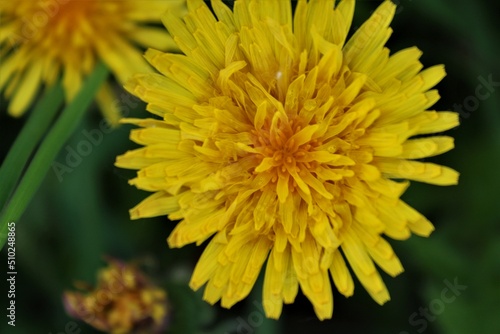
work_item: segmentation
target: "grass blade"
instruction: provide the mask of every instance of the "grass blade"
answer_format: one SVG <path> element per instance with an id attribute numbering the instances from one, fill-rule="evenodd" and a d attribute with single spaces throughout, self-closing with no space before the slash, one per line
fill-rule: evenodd
<path id="1" fill-rule="evenodd" d="M 81 90 L 77 95 L 65 109 L 43 141 L 12 197 L 5 207 L 0 216 L 0 250 L 5 243 L 7 235 L 7 226 L 8 222 L 15 221 L 19 219 L 43 180 L 53 161 L 56 157 L 61 148 L 75 130 L 81 119 L 84 113 L 94 99 L 99 88 L 106 78 L 108 74 L 107 68 L 102 64 L 98 64 L 91 75 L 89 76 Z"/>
<path id="2" fill-rule="evenodd" d="M 13 191 L 18 182 L 27 163 L 41 139 L 51 124 L 64 99 L 64 92 L 60 84 L 56 84 L 50 88 L 40 101 L 35 107 L 9 151 L 0 168 L 0 178 L 2 181 L 2 187 L 0 187 L 0 210 L 4 208 L 9 196 Z"/>

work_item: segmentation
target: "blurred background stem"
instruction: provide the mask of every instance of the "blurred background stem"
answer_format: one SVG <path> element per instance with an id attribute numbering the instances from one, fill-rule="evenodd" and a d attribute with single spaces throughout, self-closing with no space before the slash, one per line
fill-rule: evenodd
<path id="1" fill-rule="evenodd" d="M 46 174 L 61 148 L 71 135 L 78 125 L 84 113 L 93 101 L 98 90 L 108 75 L 108 69 L 100 62 L 96 67 L 74 99 L 64 110 L 41 144 L 33 159 L 20 182 L 18 187 L 13 194 L 11 199 L 5 207 L 0 216 L 0 250 L 5 242 L 7 234 L 7 226 L 8 222 L 15 222 L 19 219 L 43 180 Z"/>
<path id="2" fill-rule="evenodd" d="M 2 187 L 0 187 L 0 211 L 7 205 L 9 196 L 12 192 L 17 184 L 28 161 L 43 136 L 52 123 L 57 112 L 60 108 L 64 98 L 64 93 L 61 84 L 59 83 L 50 88 L 36 106 L 22 129 L 1 166 L 0 171 L 0 177 L 2 180 Z"/>

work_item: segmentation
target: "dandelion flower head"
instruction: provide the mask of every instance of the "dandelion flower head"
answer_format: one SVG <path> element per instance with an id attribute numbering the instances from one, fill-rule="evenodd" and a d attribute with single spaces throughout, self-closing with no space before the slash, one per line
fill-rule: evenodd
<path id="1" fill-rule="evenodd" d="M 432 88 L 446 75 L 442 65 L 424 69 L 420 61 L 421 51 L 414 47 L 391 54 L 384 45 L 393 31 L 389 26 L 395 12 L 395 4 L 384 1 L 365 23 L 347 40 L 356 1 L 300 0 L 293 11 L 292 1 L 272 0 L 236 0 L 232 10 L 219 0 L 212 0 L 213 13 L 201 0 L 188 1 L 188 14 L 182 19 L 171 12 L 164 17 L 164 23 L 184 55 L 165 53 L 150 49 L 145 57 L 161 73 L 136 75 L 126 86 L 129 91 L 148 103 L 147 110 L 159 118 L 124 120 L 140 127 L 131 132 L 131 139 L 144 147 L 117 157 L 116 166 L 140 170 L 130 184 L 154 193 L 131 210 L 131 219 L 167 215 L 171 221 L 180 220 L 167 240 L 171 247 L 208 242 L 189 283 L 193 289 L 204 287 L 204 300 L 229 308 L 247 296 L 264 266 L 263 306 L 268 317 L 279 318 L 284 303 L 292 303 L 300 290 L 310 300 L 319 319 L 331 319 L 333 310 L 332 282 L 338 291 L 347 297 L 353 295 L 354 283 L 349 266 L 376 303 L 383 304 L 390 298 L 376 265 L 393 277 L 402 272 L 403 267 L 385 238 L 406 239 L 412 234 L 428 236 L 434 227 L 427 219 L 399 198 L 412 180 L 438 185 L 452 185 L 458 182 L 458 173 L 447 167 L 415 160 L 440 154 L 453 148 L 453 138 L 429 135 L 458 126 L 457 113 L 428 110 L 440 97 Z"/>
<path id="2" fill-rule="evenodd" d="M 109 265 L 99 271 L 97 285 L 92 289 L 85 283 L 79 281 L 76 285 L 86 292 L 77 291 L 65 292 L 63 299 L 66 311 L 73 317 L 84 321 L 98 330 L 110 333 L 163 333 L 167 324 L 168 316 L 167 300 L 165 291 L 154 285 L 148 279 L 136 266 L 113 259 L 108 259 Z"/>
<path id="3" fill-rule="evenodd" d="M 42 84 L 52 86 L 61 76 L 67 102 L 71 100 L 79 90 L 85 77 L 91 72 L 97 61 L 102 60 L 113 73 L 119 82 L 123 83 L 134 73 L 151 71 L 139 47 L 153 47 L 161 50 L 176 49 L 172 39 L 164 29 L 149 24 L 159 23 L 162 12 L 169 8 L 179 8 L 184 1 L 176 0 L 165 1 L 161 0 L 138 1 L 130 0 L 9 0 L 0 2 L 0 57 L 1 61 L 0 82 L 0 89 L 9 101 L 8 111 L 11 116 L 21 116 L 32 104 Z M 98 92 L 97 103 L 110 122 L 117 123 L 119 112 L 111 86 L 107 84 Z"/>

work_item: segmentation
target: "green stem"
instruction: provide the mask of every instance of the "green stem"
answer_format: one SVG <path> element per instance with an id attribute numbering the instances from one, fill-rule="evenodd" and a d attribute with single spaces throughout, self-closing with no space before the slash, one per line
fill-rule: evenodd
<path id="1" fill-rule="evenodd" d="M 18 182 L 27 163 L 41 139 L 51 124 L 64 99 L 64 92 L 60 84 L 53 85 L 36 106 L 29 117 L 8 153 L 0 169 L 0 178 L 2 181 L 2 187 L 0 187 L 0 210 L 4 208 L 10 195 Z"/>
<path id="2" fill-rule="evenodd" d="M 108 74 L 108 69 L 102 64 L 98 64 L 78 94 L 64 110 L 40 146 L 26 172 L 24 176 L 21 180 L 10 201 L 0 215 L 0 249 L 3 248 L 7 235 L 7 226 L 8 222 L 15 221 L 19 219 L 43 180 L 53 161 L 56 157 L 61 148 L 77 127 L 84 113 L 94 99 L 95 95 Z"/>

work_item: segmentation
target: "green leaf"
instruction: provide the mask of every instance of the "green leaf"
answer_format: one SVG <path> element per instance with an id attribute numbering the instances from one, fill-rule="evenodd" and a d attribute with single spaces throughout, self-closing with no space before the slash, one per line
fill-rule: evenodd
<path id="1" fill-rule="evenodd" d="M 7 203 L 8 197 L 13 191 L 29 159 L 45 133 L 52 123 L 54 118 L 62 103 L 64 98 L 64 91 L 59 83 L 50 88 L 31 113 L 31 114 L 7 155 L 0 169 L 0 178 L 2 181 L 2 187 L 0 187 L 0 211 Z"/>
<path id="2" fill-rule="evenodd" d="M 8 222 L 17 221 L 25 210 L 31 199 L 43 180 L 46 174 L 61 148 L 75 130 L 81 119 L 84 113 L 94 99 L 95 95 L 108 74 L 107 68 L 102 64 L 98 64 L 91 75 L 89 76 L 81 90 L 68 106 L 64 110 L 59 118 L 42 143 L 9 202 L 5 207 L 0 216 L 0 249 L 3 248 L 7 235 L 7 226 Z"/>

